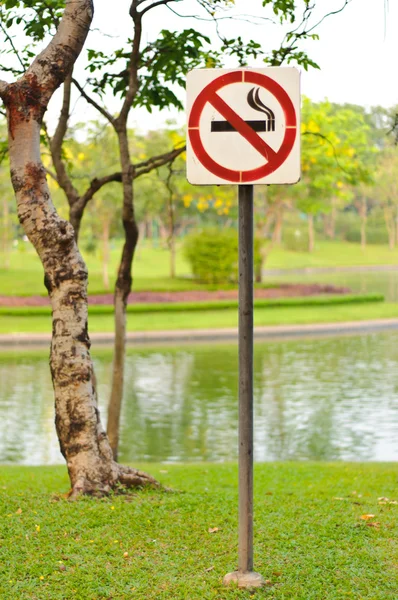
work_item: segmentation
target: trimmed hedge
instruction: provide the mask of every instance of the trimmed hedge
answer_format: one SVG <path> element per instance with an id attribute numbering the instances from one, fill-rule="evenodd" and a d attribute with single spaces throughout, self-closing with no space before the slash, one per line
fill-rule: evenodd
<path id="1" fill-rule="evenodd" d="M 354 304 L 380 302 L 384 302 L 384 296 L 379 294 L 365 294 L 357 295 L 351 294 L 349 295 L 330 295 L 299 297 L 286 297 L 271 299 L 257 299 L 254 303 L 255 308 L 275 308 L 288 307 Z M 133 304 L 128 305 L 127 309 L 127 313 L 149 313 L 191 311 L 208 311 L 230 309 L 238 309 L 238 301 L 234 299 L 230 300 L 225 300 L 198 302 L 181 302 L 163 303 Z M 51 316 L 51 311 L 50 307 L 0 307 L 0 316 L 19 316 L 23 317 L 32 316 Z M 89 315 L 104 315 L 113 314 L 114 310 L 113 306 L 109 305 L 94 305 L 89 307 Z"/>

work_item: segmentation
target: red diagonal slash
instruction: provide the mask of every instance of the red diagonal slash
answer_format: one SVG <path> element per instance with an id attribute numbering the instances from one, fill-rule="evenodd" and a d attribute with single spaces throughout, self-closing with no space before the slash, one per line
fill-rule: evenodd
<path id="1" fill-rule="evenodd" d="M 216 93 L 213 92 L 207 101 L 235 128 L 235 130 L 239 133 L 264 157 L 270 162 L 275 159 L 276 153 L 240 116 Z"/>

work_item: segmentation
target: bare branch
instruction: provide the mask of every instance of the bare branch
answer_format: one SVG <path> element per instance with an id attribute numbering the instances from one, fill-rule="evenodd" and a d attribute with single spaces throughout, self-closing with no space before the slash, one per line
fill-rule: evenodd
<path id="1" fill-rule="evenodd" d="M 107 110 L 100 105 L 90 96 L 86 93 L 84 89 L 76 79 L 72 77 L 72 82 L 77 88 L 82 96 L 90 104 L 99 112 L 114 126 L 116 121 L 114 118 Z"/>
<path id="2" fill-rule="evenodd" d="M 67 75 L 63 87 L 63 101 L 61 111 L 56 130 L 52 139 L 51 144 L 55 150 L 57 150 L 60 155 L 61 151 L 61 147 L 67 130 L 70 111 L 71 85 L 72 79 L 72 72 Z"/>
<path id="3" fill-rule="evenodd" d="M 124 129 L 127 125 L 127 121 L 130 110 L 139 88 L 139 81 L 138 74 L 140 58 L 140 50 L 142 31 L 142 13 L 138 12 L 137 8 L 138 4 L 138 0 L 133 0 L 129 12 L 134 24 L 134 35 L 128 68 L 129 74 L 129 80 L 123 104 L 115 125 L 116 129 L 120 126 Z"/>
<path id="4" fill-rule="evenodd" d="M 46 173 L 59 185 L 59 182 L 57 177 L 55 173 L 53 173 L 50 169 L 46 168 L 45 169 Z"/>
<path id="5" fill-rule="evenodd" d="M 171 163 L 180 155 L 187 149 L 185 145 L 181 147 L 176 148 L 169 152 L 164 154 L 152 157 L 144 162 L 133 165 L 134 173 L 134 179 L 166 164 Z"/>
<path id="6" fill-rule="evenodd" d="M 81 196 L 77 202 L 78 208 L 83 209 L 87 204 L 93 197 L 97 191 L 98 191 L 105 185 L 111 182 L 122 182 L 122 176 L 121 172 L 117 172 L 100 178 L 95 178 L 91 181 L 89 186 L 85 193 Z"/>
<path id="7" fill-rule="evenodd" d="M 141 17 L 146 13 L 151 10 L 161 5 L 166 5 L 172 2 L 179 1 L 177 0 L 157 0 L 157 1 L 152 4 L 151 4 L 142 10 L 140 12 Z"/>
<path id="8" fill-rule="evenodd" d="M 326 14 L 314 25 L 309 29 L 308 29 L 307 33 L 311 32 L 311 31 L 317 27 L 327 18 L 334 15 L 338 14 L 344 10 L 344 8 L 353 0 L 344 0 L 344 4 L 341 8 Z"/>
<path id="9" fill-rule="evenodd" d="M 0 21 L 0 28 L 6 38 L 9 42 L 12 48 L 14 54 L 17 58 L 19 62 L 22 67 L 23 72 L 25 72 L 26 68 L 20 56 L 18 51 L 15 46 L 11 37 L 7 32 L 2 23 Z"/>
<path id="10" fill-rule="evenodd" d="M 326 136 L 318 132 L 315 132 L 307 131 L 302 133 L 302 135 L 312 135 L 320 138 L 327 142 L 331 147 L 332 148 L 335 160 L 340 170 L 347 174 L 347 175 L 352 176 L 352 173 L 351 173 L 344 168 L 340 163 L 338 159 L 338 157 L 336 149 L 332 141 Z"/>

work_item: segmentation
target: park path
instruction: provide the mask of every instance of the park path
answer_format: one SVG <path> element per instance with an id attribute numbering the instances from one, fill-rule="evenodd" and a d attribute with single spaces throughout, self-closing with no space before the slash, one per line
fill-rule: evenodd
<path id="1" fill-rule="evenodd" d="M 274 340 L 341 335 L 355 335 L 398 330 L 398 319 L 377 319 L 372 320 L 309 324 L 266 326 L 254 328 L 254 336 L 256 340 Z M 127 341 L 131 344 L 207 343 L 224 342 L 228 341 L 237 342 L 238 338 L 238 328 L 222 328 L 217 329 L 195 329 L 160 331 L 127 332 Z M 30 347 L 48 347 L 51 340 L 51 333 L 32 334 L 16 333 L 14 334 L 0 334 L 0 347 L 18 349 Z M 105 345 L 112 345 L 114 338 L 114 333 L 109 332 L 105 333 L 93 333 L 89 335 L 94 346 Z"/>

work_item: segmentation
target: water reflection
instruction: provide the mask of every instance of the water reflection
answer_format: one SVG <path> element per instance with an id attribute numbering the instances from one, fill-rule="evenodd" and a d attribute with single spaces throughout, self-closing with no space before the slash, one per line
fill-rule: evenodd
<path id="1" fill-rule="evenodd" d="M 398 332 L 382 334 L 275 342 L 256 344 L 254 370 L 255 428 L 255 459 L 259 461 L 297 459 L 342 460 L 398 460 Z M 126 388 L 122 425 L 120 458 L 124 461 L 218 461 L 235 459 L 237 454 L 237 350 L 235 345 L 214 345 L 208 346 L 129 350 L 126 368 Z M 47 464 L 62 462 L 54 429 L 53 402 L 47 357 L 42 353 L 0 355 L 0 463 Z M 102 350 L 94 354 L 103 416 L 109 391 L 111 352 Z"/>

